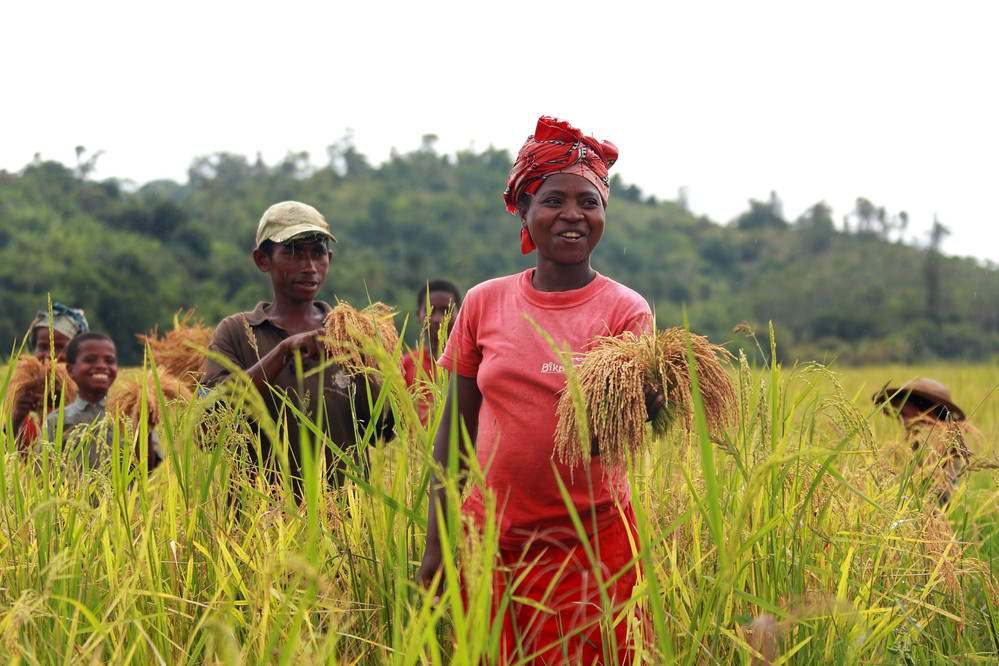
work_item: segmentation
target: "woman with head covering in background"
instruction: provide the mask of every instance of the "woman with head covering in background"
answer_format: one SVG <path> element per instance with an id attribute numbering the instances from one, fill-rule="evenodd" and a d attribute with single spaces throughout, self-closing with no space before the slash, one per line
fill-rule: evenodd
<path id="1" fill-rule="evenodd" d="M 535 268 L 480 284 L 468 291 L 439 364 L 453 373 L 441 423 L 450 424 L 454 410 L 466 428 L 485 482 L 472 488 L 461 509 L 475 532 L 494 519 L 500 543 L 497 570 L 492 582 L 493 617 L 502 623 L 498 662 L 535 660 L 539 663 L 623 662 L 631 654 L 633 624 L 620 617 L 627 610 L 638 575 L 632 543 L 638 543 L 626 470 L 602 464 L 595 443 L 590 466 L 574 471 L 553 457 L 557 402 L 567 382 L 561 358 L 538 330 L 543 330 L 559 348 L 569 347 L 577 359 L 596 337 L 652 330 L 650 306 L 639 294 L 594 271 L 589 258 L 603 235 L 609 190 L 608 169 L 619 156 L 615 145 L 586 136 L 566 122 L 543 116 L 517 156 L 504 197 L 509 211 L 521 221 L 520 242 L 522 253 L 538 252 Z M 438 508 L 446 505 L 446 494 L 433 479 L 425 552 L 417 580 L 427 588 L 441 569 L 443 525 L 438 525 Z M 445 424 L 436 433 L 433 458 L 446 471 L 450 453 L 450 430 Z M 653 415 L 665 401 L 657 392 L 647 388 L 646 410 Z M 496 513 L 488 516 L 487 493 L 496 495 Z M 467 459 L 460 455 L 459 472 L 467 470 Z M 574 526 L 574 513 L 582 523 L 582 533 Z"/>
<path id="2" fill-rule="evenodd" d="M 39 310 L 28 329 L 27 340 L 35 358 L 43 365 L 53 362 L 59 363 L 65 361 L 64 354 L 67 346 L 71 340 L 79 334 L 90 330 L 83 310 L 71 308 L 59 303 L 53 303 L 50 310 Z M 15 436 L 18 440 L 21 450 L 27 450 L 38 437 L 40 422 L 33 417 L 42 406 L 44 397 L 42 388 L 38 385 L 15 392 L 11 423 L 15 424 Z M 50 409 L 58 405 L 48 405 Z"/>

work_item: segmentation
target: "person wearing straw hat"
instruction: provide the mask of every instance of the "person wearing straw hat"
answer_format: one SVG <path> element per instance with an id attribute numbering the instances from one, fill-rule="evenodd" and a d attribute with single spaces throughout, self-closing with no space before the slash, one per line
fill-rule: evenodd
<path id="1" fill-rule="evenodd" d="M 27 341 L 36 359 L 45 365 L 54 359 L 57 363 L 65 361 L 65 349 L 76 336 L 89 330 L 89 325 L 82 309 L 71 308 L 60 303 L 52 303 L 51 309 L 38 310 L 28 329 Z M 32 416 L 42 405 L 43 393 L 42 389 L 27 389 L 18 392 L 14 397 L 11 422 L 16 424 L 15 436 L 22 451 L 27 451 L 38 438 L 40 422 Z"/>
<path id="2" fill-rule="evenodd" d="M 895 416 L 905 427 L 904 445 L 900 449 L 910 451 L 916 468 L 922 470 L 930 476 L 941 505 L 949 502 L 967 463 L 972 455 L 966 444 L 965 434 L 976 434 L 977 430 L 967 423 L 965 412 L 953 401 L 949 389 L 939 381 L 926 377 L 919 377 L 896 387 L 886 386 L 873 396 L 875 404 L 883 406 L 887 414 Z"/>
<path id="3" fill-rule="evenodd" d="M 295 495 L 301 497 L 303 488 L 301 446 L 304 439 L 311 441 L 314 428 L 326 435 L 319 443 L 326 463 L 327 481 L 336 487 L 343 483 L 350 459 L 359 464 L 356 433 L 364 431 L 364 424 L 374 418 L 378 420 L 377 434 L 387 437 L 395 424 L 388 408 L 379 415 L 372 415 L 369 405 L 377 402 L 380 385 L 375 379 L 367 379 L 372 396 L 370 404 L 367 387 L 325 359 L 325 348 L 319 337 L 325 334 L 323 323 L 332 306 L 316 298 L 327 276 L 332 254 L 329 244 L 337 242 L 322 214 L 311 205 L 289 200 L 269 206 L 259 221 L 252 257 L 257 268 L 270 276 L 274 300 L 259 303 L 254 310 L 230 315 L 215 328 L 208 350 L 241 368 L 265 400 L 272 419 L 280 429 L 287 428 L 289 470 Z M 229 379 L 229 371 L 210 353 L 205 365 L 204 386 L 214 388 Z M 272 453 L 281 442 L 272 442 L 261 432 L 261 460 L 257 460 L 257 452 L 250 446 L 249 455 L 255 464 L 273 470 Z M 291 407 L 302 412 L 315 427 L 302 428 Z M 301 374 L 296 370 L 300 358 Z"/>
<path id="4" fill-rule="evenodd" d="M 567 123 L 544 115 L 516 158 L 504 197 L 508 211 L 518 216 L 522 254 L 536 253 L 536 266 L 521 273 L 486 281 L 468 291 L 438 366 L 453 373 L 433 451 L 434 462 L 447 471 L 451 454 L 451 422 L 463 423 L 475 452 L 463 451 L 457 456 L 461 473 L 473 455 L 484 474 L 467 495 L 461 507 L 472 534 L 480 534 L 492 523 L 498 534 L 497 564 L 490 588 L 493 619 L 499 626 L 497 663 L 592 663 L 608 658 L 621 664 L 634 658 L 635 625 L 628 617 L 639 568 L 635 561 L 636 527 L 626 469 L 606 463 L 595 452 L 585 468 L 573 470 L 554 456 L 558 397 L 566 386 L 564 359 L 553 347 L 570 350 L 579 358 L 598 337 L 652 331 L 650 306 L 640 294 L 594 271 L 589 260 L 603 235 L 609 187 L 608 170 L 619 154 L 615 145 L 586 136 Z M 442 568 L 442 535 L 448 532 L 437 516 L 446 516 L 447 491 L 432 478 L 425 549 L 417 580 L 425 589 L 434 584 Z M 646 410 L 651 415 L 665 403 L 663 397 L 646 393 Z"/>

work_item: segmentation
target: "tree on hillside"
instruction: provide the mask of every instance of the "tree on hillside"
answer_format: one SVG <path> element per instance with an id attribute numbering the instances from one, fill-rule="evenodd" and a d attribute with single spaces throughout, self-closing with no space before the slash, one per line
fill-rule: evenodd
<path id="1" fill-rule="evenodd" d="M 771 191 L 768 202 L 763 202 L 752 199 L 749 200 L 750 210 L 742 214 L 736 219 L 736 227 L 743 230 L 756 230 L 769 228 L 782 229 L 789 226 L 783 216 L 783 206 L 775 191 Z"/>
<path id="2" fill-rule="evenodd" d="M 372 169 L 364 155 L 358 152 L 354 144 L 353 130 L 348 129 L 342 137 L 327 147 L 328 166 L 335 174 L 341 177 L 354 177 L 370 173 Z"/>
<path id="3" fill-rule="evenodd" d="M 884 206 L 877 207 L 870 201 L 863 197 L 858 197 L 855 202 L 855 207 L 844 220 L 844 230 L 849 232 L 852 219 L 856 233 L 868 235 L 888 241 L 894 233 L 898 240 L 902 240 L 909 224 L 909 215 L 904 211 L 894 214 L 889 214 Z"/>
<path id="4" fill-rule="evenodd" d="M 926 301 L 927 315 L 930 320 L 939 323 L 942 318 L 941 275 L 940 269 L 942 256 L 940 250 L 943 239 L 951 233 L 949 229 L 940 223 L 939 219 L 934 215 L 934 221 L 930 231 L 930 242 L 926 252 L 926 258 L 924 266 L 924 276 L 926 291 Z"/>
<path id="5" fill-rule="evenodd" d="M 131 343 L 136 333 L 167 326 L 177 309 L 196 307 L 198 317 L 210 324 L 236 309 L 249 309 L 269 295 L 249 257 L 260 213 L 277 200 L 306 200 L 323 212 L 338 239 L 324 300 L 345 299 L 358 307 L 377 300 L 400 307 L 399 326 L 412 309 L 412 293 L 430 277 L 449 277 L 464 290 L 484 280 L 529 268 L 534 258 L 519 254 L 519 221 L 505 210 L 501 196 L 512 159 L 507 151 L 465 149 L 450 156 L 437 153 L 434 135 L 425 135 L 418 149 L 373 168 L 356 150 L 349 133 L 328 148 L 329 164 L 313 169 L 305 153 L 292 152 L 274 165 L 225 152 L 192 160 L 189 183 L 153 182 L 134 191 L 113 180 L 79 180 L 75 169 L 38 159 L 16 174 L 0 173 L 0 287 L 9 302 L 0 316 L 0 340 L 18 337 L 49 291 L 60 302 L 86 307 L 93 326 L 109 331 L 140 362 L 141 349 Z M 894 238 L 908 221 L 864 200 L 846 219 L 864 233 L 839 233 L 827 203 L 816 203 L 789 225 L 775 192 L 726 226 L 691 214 L 682 201 L 658 203 L 616 177 L 597 270 L 636 289 L 652 303 L 662 326 L 682 322 L 684 305 L 693 330 L 719 341 L 730 340 L 732 326 L 745 319 L 763 330 L 772 319 L 783 358 L 821 358 L 829 352 L 845 363 L 853 360 L 917 362 L 933 358 L 987 359 L 999 352 L 999 272 L 976 262 L 944 257 L 941 246 L 949 230 L 937 221 L 928 247 L 912 248 Z"/>
<path id="6" fill-rule="evenodd" d="M 795 229 L 801 234 L 803 248 L 812 253 L 820 252 L 826 249 L 835 232 L 835 226 L 832 216 L 832 209 L 824 201 L 820 201 L 805 211 L 802 215 L 798 217 L 794 224 Z"/>
<path id="7" fill-rule="evenodd" d="M 75 171 L 77 178 L 82 181 L 87 179 L 96 169 L 96 163 L 100 156 L 104 154 L 104 150 L 99 150 L 84 160 L 86 149 L 82 144 L 75 147 L 75 152 L 77 163 L 77 167 Z"/>

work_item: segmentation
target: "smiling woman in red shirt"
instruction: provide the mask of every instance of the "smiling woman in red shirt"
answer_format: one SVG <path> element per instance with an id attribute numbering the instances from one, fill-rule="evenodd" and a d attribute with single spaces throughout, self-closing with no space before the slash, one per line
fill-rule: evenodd
<path id="1" fill-rule="evenodd" d="M 602 465 L 597 455 L 585 470 L 574 472 L 553 457 L 557 402 L 567 383 L 561 359 L 535 327 L 543 329 L 560 348 L 570 347 L 576 364 L 596 337 L 652 330 L 649 304 L 636 292 L 594 271 L 589 260 L 603 234 L 608 193 L 608 169 L 618 157 L 616 146 L 586 136 L 563 121 L 543 116 L 517 157 L 504 195 L 508 209 L 520 219 L 522 253 L 537 251 L 536 266 L 526 272 L 484 282 L 468 291 L 439 365 L 453 373 L 441 423 L 450 423 L 453 410 L 466 425 L 485 484 L 472 487 L 461 512 L 478 528 L 488 519 L 485 493 L 495 493 L 500 562 L 493 583 L 494 611 L 506 597 L 511 609 L 503 617 L 498 662 L 534 660 L 538 663 L 610 663 L 626 661 L 635 641 L 628 622 L 614 620 L 625 611 L 638 575 L 632 543 L 638 543 L 626 470 Z M 442 564 L 440 526 L 434 501 L 430 506 L 425 552 L 417 578 L 427 587 Z M 449 428 L 440 427 L 434 445 L 434 460 L 446 470 L 450 451 Z M 576 530 L 559 484 L 563 484 L 586 533 Z M 659 410 L 665 399 L 649 388 L 646 401 L 649 414 Z M 439 489 L 432 497 L 442 506 L 447 499 Z M 601 600 L 602 585 L 611 606 Z"/>

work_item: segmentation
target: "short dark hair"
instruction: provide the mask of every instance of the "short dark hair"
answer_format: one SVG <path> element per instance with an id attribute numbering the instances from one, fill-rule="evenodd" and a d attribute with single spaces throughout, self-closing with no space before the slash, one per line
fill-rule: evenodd
<path id="1" fill-rule="evenodd" d="M 106 334 L 94 331 L 89 331 L 80 334 L 74 337 L 67 346 L 65 350 L 65 356 L 67 365 L 71 365 L 75 363 L 80 345 L 85 342 L 91 340 L 104 340 L 109 342 L 114 346 L 114 341 Z"/>
<path id="2" fill-rule="evenodd" d="M 274 245 L 276 244 L 270 240 L 264 240 L 260 245 L 258 249 L 265 253 L 269 257 L 273 257 Z"/>
<path id="3" fill-rule="evenodd" d="M 455 310 L 461 309 L 462 297 L 457 285 L 447 279 L 437 279 L 431 279 L 420 288 L 417 294 L 417 309 L 426 306 L 428 294 L 432 292 L 445 292 L 450 293 L 454 302 Z"/>
<path id="4" fill-rule="evenodd" d="M 314 234 L 304 234 L 296 236 L 280 244 L 283 245 L 291 245 L 297 242 L 322 242 L 327 249 L 329 249 L 329 239 L 321 234 L 316 233 Z M 268 239 L 263 241 L 258 248 L 262 251 L 269 257 L 273 258 L 274 247 L 279 244 Z"/>

